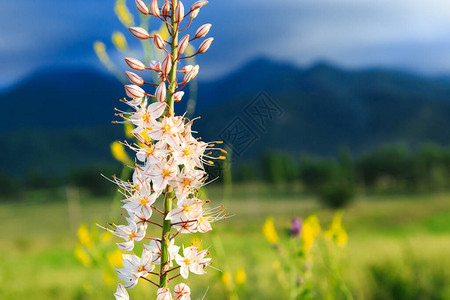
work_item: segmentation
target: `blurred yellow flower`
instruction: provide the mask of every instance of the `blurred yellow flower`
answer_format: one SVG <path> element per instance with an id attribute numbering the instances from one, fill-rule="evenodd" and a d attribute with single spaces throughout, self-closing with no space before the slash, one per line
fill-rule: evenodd
<path id="1" fill-rule="evenodd" d="M 83 266 L 87 267 L 91 267 L 92 265 L 92 260 L 91 258 L 82 247 L 78 245 L 78 246 L 75 247 L 74 254 L 75 257 Z"/>
<path id="2" fill-rule="evenodd" d="M 303 244 L 304 249 L 307 251 L 311 250 L 315 240 L 320 233 L 321 231 L 319 221 L 316 215 L 310 215 L 304 220 L 303 224 L 301 237 Z"/>
<path id="3" fill-rule="evenodd" d="M 186 56 L 190 56 L 194 54 L 196 51 L 196 50 L 190 43 L 185 50 Z"/>
<path id="4" fill-rule="evenodd" d="M 277 244 L 279 239 L 275 228 L 274 223 L 273 217 L 268 217 L 265 222 L 263 226 L 263 234 L 267 241 L 273 245 Z"/>
<path id="5" fill-rule="evenodd" d="M 106 254 L 107 260 L 110 266 L 114 268 L 116 268 L 122 266 L 122 251 L 118 249 L 113 250 L 115 251 Z"/>
<path id="6" fill-rule="evenodd" d="M 120 22 L 126 27 L 130 27 L 134 25 L 134 20 L 133 16 L 128 9 L 126 5 L 126 0 L 117 0 L 115 4 L 115 8 L 114 9 L 117 16 Z"/>
<path id="7" fill-rule="evenodd" d="M 114 158 L 119 161 L 125 164 L 132 164 L 132 162 L 130 158 L 127 153 L 126 154 L 125 148 L 120 142 L 116 141 L 111 144 L 111 151 Z"/>
<path id="8" fill-rule="evenodd" d="M 347 245 L 348 237 L 347 233 L 343 230 L 336 236 L 336 244 L 341 247 L 343 248 Z"/>
<path id="9" fill-rule="evenodd" d="M 339 210 L 334 216 L 329 228 L 324 234 L 324 238 L 327 240 L 331 241 L 335 241 L 337 245 L 341 247 L 345 247 L 347 243 L 348 237 L 344 227 L 342 225 L 342 217 L 343 213 Z"/>
<path id="10" fill-rule="evenodd" d="M 113 235 L 106 231 L 105 231 L 100 235 L 100 239 L 99 237 L 101 243 L 106 243 L 110 241 L 111 241 L 111 240 L 113 236 Z"/>
<path id="11" fill-rule="evenodd" d="M 95 52 L 100 61 L 104 64 L 108 64 L 110 60 L 106 51 L 106 47 L 104 43 L 99 41 L 95 41 L 93 47 Z"/>
<path id="12" fill-rule="evenodd" d="M 123 51 L 127 50 L 128 46 L 127 41 L 123 33 L 119 32 L 120 31 L 115 31 L 112 35 L 111 40 L 112 38 L 112 42 L 116 48 L 117 49 L 121 51 Z"/>
<path id="13" fill-rule="evenodd" d="M 231 290 L 232 289 L 232 285 L 233 279 L 231 273 L 228 271 L 224 271 L 222 274 L 222 282 L 227 290 Z"/>
<path id="14" fill-rule="evenodd" d="M 281 266 L 280 262 L 277 260 L 275 261 L 273 261 L 272 266 L 273 269 L 275 270 L 279 270 Z"/>
<path id="15" fill-rule="evenodd" d="M 160 28 L 159 30 L 155 30 L 150 33 L 150 35 L 154 36 L 155 34 L 159 34 L 164 40 L 168 40 L 169 38 L 169 34 L 167 30 L 166 25 L 163 23 Z"/>
<path id="16" fill-rule="evenodd" d="M 86 225 L 84 224 L 83 224 L 78 228 L 77 235 L 79 240 L 82 245 L 88 248 L 92 247 L 93 243 L 88 229 Z"/>
<path id="17" fill-rule="evenodd" d="M 235 275 L 236 281 L 236 283 L 239 285 L 241 285 L 245 283 L 247 278 L 245 270 L 243 267 L 240 267 L 236 272 L 236 277 Z"/>
<path id="18" fill-rule="evenodd" d="M 197 238 L 193 238 L 191 241 L 191 245 L 197 247 L 200 251 L 201 247 L 201 240 Z"/>
<path id="19" fill-rule="evenodd" d="M 132 137 L 133 135 L 132 133 L 131 135 L 131 131 L 134 129 L 134 125 L 131 123 L 125 123 L 124 126 L 125 133 L 128 137 Z"/>
<path id="20" fill-rule="evenodd" d="M 103 273 L 103 277 L 104 281 L 107 285 L 114 285 L 116 282 L 116 280 L 114 276 L 107 270 L 106 269 Z"/>

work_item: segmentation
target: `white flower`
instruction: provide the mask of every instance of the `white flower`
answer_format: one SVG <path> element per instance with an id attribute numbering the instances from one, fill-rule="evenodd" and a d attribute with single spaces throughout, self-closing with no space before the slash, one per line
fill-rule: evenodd
<path id="1" fill-rule="evenodd" d="M 121 243 L 117 243 L 119 249 L 126 251 L 132 251 L 134 247 L 134 242 L 139 241 L 143 239 L 145 235 L 145 231 L 140 225 L 139 227 L 133 222 L 131 222 L 127 225 L 118 225 L 112 224 L 110 228 L 100 227 L 112 233 L 118 237 L 123 238 L 126 242 Z"/>
<path id="2" fill-rule="evenodd" d="M 180 267 L 180 273 L 183 278 L 188 279 L 189 271 L 196 274 L 200 275 L 205 274 L 204 268 L 210 264 L 211 258 L 203 258 L 208 252 L 205 250 L 198 252 L 198 247 L 191 246 L 184 249 L 183 252 L 184 258 L 180 255 L 176 255 L 175 259 L 177 263 Z"/>
<path id="3" fill-rule="evenodd" d="M 184 220 L 195 220 L 199 217 L 202 212 L 202 201 L 196 198 L 186 198 L 178 201 L 177 205 L 178 207 L 172 210 L 167 214 L 166 219 L 170 220 L 174 223 L 184 222 Z"/>
<path id="4" fill-rule="evenodd" d="M 178 164 L 183 165 L 190 170 L 194 170 L 196 166 L 199 168 L 203 168 L 202 161 L 201 163 L 201 158 L 206 148 L 206 144 L 198 142 L 194 138 L 194 141 L 182 141 L 180 145 L 174 146 L 174 159 Z"/>
<path id="5" fill-rule="evenodd" d="M 197 225 L 197 229 L 199 232 L 204 233 L 212 230 L 211 224 L 210 223 L 207 217 L 199 216 Z"/>
<path id="6" fill-rule="evenodd" d="M 149 127 L 148 136 L 153 139 L 163 141 L 173 147 L 177 146 L 180 142 L 180 134 L 183 130 L 183 123 L 181 117 L 164 117 L 161 123 L 158 122 L 153 125 L 151 129 Z"/>
<path id="7" fill-rule="evenodd" d="M 147 106 L 147 101 L 144 101 L 137 110 L 137 111 L 132 114 L 129 119 L 133 124 L 137 126 L 131 133 L 140 133 L 147 129 L 152 130 L 154 125 L 155 126 L 158 122 L 155 120 L 162 115 L 166 107 L 166 104 L 161 102 L 156 102 L 151 104 Z"/>
<path id="8" fill-rule="evenodd" d="M 118 283 L 117 289 L 116 293 L 114 293 L 116 300 L 129 300 L 129 297 L 128 293 L 124 287 L 121 283 Z"/>
<path id="9" fill-rule="evenodd" d="M 120 279 L 127 283 L 125 286 L 127 288 L 131 288 L 135 286 L 138 282 L 139 278 L 148 276 L 148 274 L 154 270 L 155 266 L 151 260 L 152 256 L 152 252 L 144 247 L 141 258 L 133 254 L 123 254 L 123 262 L 124 268 L 116 270 L 118 274 Z"/>
<path id="10" fill-rule="evenodd" d="M 149 216 L 147 210 L 143 210 L 145 211 L 140 211 L 136 213 L 128 210 L 129 218 L 127 218 L 128 223 L 135 223 L 138 228 L 143 228 L 140 230 L 147 231 L 148 221 L 150 221 L 151 213 Z"/>
<path id="11" fill-rule="evenodd" d="M 183 283 L 179 283 L 181 284 L 177 284 L 174 288 L 174 298 L 180 300 L 190 300 L 190 290 L 189 286 Z"/>
<path id="12" fill-rule="evenodd" d="M 152 166 L 151 165 L 151 169 L 147 169 L 148 175 L 151 180 L 152 180 L 153 184 L 153 189 L 156 191 L 162 191 L 166 187 L 170 180 L 172 180 L 177 174 L 178 170 L 178 166 L 172 162 L 168 162 L 164 160 Z"/>
<path id="13" fill-rule="evenodd" d="M 170 183 L 174 188 L 176 195 L 178 199 L 184 199 L 196 189 L 200 188 L 204 184 L 204 180 L 206 173 L 200 170 L 190 170 L 185 166 L 175 179 L 170 182 Z"/>
<path id="14" fill-rule="evenodd" d="M 157 300 L 172 300 L 172 296 L 170 292 L 169 288 L 161 288 L 157 290 Z"/>
<path id="15" fill-rule="evenodd" d="M 150 164 L 154 164 L 162 160 L 163 158 L 164 157 L 168 155 L 168 151 L 164 149 L 163 150 L 163 145 L 159 142 L 155 144 L 153 144 L 144 148 L 135 148 L 132 150 L 137 150 L 137 152 L 136 156 L 139 161 Z"/>
<path id="16" fill-rule="evenodd" d="M 152 209 L 151 206 L 156 200 L 159 195 L 158 193 L 152 193 L 151 188 L 149 183 L 144 181 L 140 187 L 136 191 L 133 196 L 130 197 L 125 200 L 126 204 L 121 207 L 125 208 L 128 211 L 132 213 L 138 213 L 143 210 L 145 216 L 151 217 L 152 213 Z"/>
<path id="17" fill-rule="evenodd" d="M 160 264 L 161 262 L 161 239 L 153 239 L 155 240 L 151 240 L 149 245 L 144 245 L 144 248 L 150 250 L 152 253 L 152 262 L 155 264 Z M 172 238 L 168 247 L 169 257 L 170 266 L 172 266 L 172 261 L 178 253 L 180 248 L 180 247 L 175 245 L 175 240 Z"/>
<path id="18" fill-rule="evenodd" d="M 202 214 L 198 217 L 197 221 L 197 230 L 202 233 L 212 230 L 211 224 L 210 223 L 225 219 L 228 215 L 228 213 L 224 207 L 223 206 L 219 206 L 213 208 L 203 209 Z"/>

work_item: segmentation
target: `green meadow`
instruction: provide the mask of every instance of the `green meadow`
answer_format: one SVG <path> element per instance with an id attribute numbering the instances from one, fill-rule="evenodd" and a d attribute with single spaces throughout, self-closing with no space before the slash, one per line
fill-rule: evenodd
<path id="1" fill-rule="evenodd" d="M 359 194 L 353 204 L 343 212 L 343 225 L 348 234 L 348 242 L 344 248 L 333 249 L 338 271 L 354 299 L 450 299 L 450 197 L 450 193 L 418 194 L 413 195 L 397 194 L 365 195 Z M 105 224 L 109 221 L 121 221 L 120 211 L 111 210 L 113 200 L 109 197 L 93 197 L 82 191 L 69 191 L 69 200 L 65 189 L 30 191 L 14 199 L 3 199 L 0 205 L 0 299 L 112 299 L 118 279 L 108 277 L 109 268 L 106 263 L 107 258 L 100 255 L 87 267 L 74 257 L 74 249 L 80 243 L 77 237 L 77 230 L 80 224 L 87 224 L 99 237 L 104 231 L 92 224 Z M 188 237 L 186 241 L 202 238 L 202 247 L 209 248 L 217 269 L 209 268 L 206 276 L 189 275 L 193 299 L 201 298 L 205 295 L 205 299 L 288 299 L 287 292 L 280 283 L 276 264 L 277 252 L 263 236 L 262 227 L 267 217 L 272 216 L 281 242 L 289 246 L 291 242 L 288 233 L 292 217 L 304 218 L 313 213 L 317 215 L 323 231 L 330 225 L 334 212 L 325 208 L 312 196 L 302 193 L 298 187 L 273 187 L 256 184 L 242 186 L 235 186 L 232 193 L 224 199 L 221 186 L 213 186 L 208 189 L 208 197 L 215 204 L 225 203 L 232 218 L 216 223 L 214 232 Z M 327 264 L 319 244 L 314 250 L 313 269 L 317 271 L 315 278 L 317 285 L 327 289 Z M 141 282 L 129 293 L 139 299 L 151 299 L 156 290 L 149 282 Z M 344 299 L 341 294 L 319 293 L 309 296 L 314 299 Z M 109 242 L 114 250 L 114 239 Z"/>

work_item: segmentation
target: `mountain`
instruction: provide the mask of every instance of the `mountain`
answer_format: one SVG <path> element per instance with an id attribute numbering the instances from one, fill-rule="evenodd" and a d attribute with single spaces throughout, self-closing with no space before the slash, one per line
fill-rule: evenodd
<path id="1" fill-rule="evenodd" d="M 198 123 L 198 128 L 207 128 L 207 139 L 220 138 L 235 117 L 246 124 L 239 127 L 253 131 L 256 138 L 241 156 L 245 158 L 268 148 L 284 149 L 294 153 L 299 151 L 329 155 L 335 154 L 341 146 L 347 146 L 355 152 L 360 153 L 371 147 L 386 143 L 401 142 L 414 146 L 422 143 L 433 142 L 443 145 L 450 144 L 450 99 L 450 81 L 446 80 L 420 77 L 396 71 L 384 70 L 368 70 L 352 71 L 340 69 L 327 63 L 320 63 L 306 69 L 298 69 L 286 64 L 273 62 L 265 59 L 258 59 L 218 82 L 209 84 L 207 88 L 200 87 L 200 100 L 216 91 L 211 105 L 201 113 L 202 118 Z M 266 119 L 266 124 L 262 127 L 247 112 L 261 91 L 265 92 L 271 103 L 275 103 L 281 110 L 281 116 Z"/>
<path id="2" fill-rule="evenodd" d="M 342 146 L 347 146 L 357 154 L 382 143 L 403 142 L 414 146 L 428 141 L 444 145 L 450 144 L 450 80 L 443 78 L 426 78 L 397 71 L 376 69 L 358 70 L 344 70 L 327 63 L 320 63 L 308 68 L 299 68 L 286 63 L 261 58 L 251 61 L 238 70 L 217 81 L 200 83 L 196 115 L 202 115 L 201 119 L 196 121 L 194 128 L 207 140 L 221 139 L 233 143 L 235 155 L 245 159 L 260 154 L 268 148 L 281 149 L 294 153 L 305 152 L 332 155 Z M 0 167 L 14 174 L 25 174 L 35 167 L 59 175 L 73 168 L 99 163 L 112 163 L 113 159 L 108 151 L 110 142 L 116 139 L 122 139 L 121 128 L 109 123 L 115 119 L 113 107 L 125 108 L 117 100 L 126 96 L 123 87 L 114 77 L 90 70 L 47 69 L 34 74 L 19 84 L 0 95 L 0 102 L 4 112 L 0 124 L 0 137 L 4 142 L 0 152 Z M 178 111 L 183 112 L 185 108 L 180 105 Z"/>

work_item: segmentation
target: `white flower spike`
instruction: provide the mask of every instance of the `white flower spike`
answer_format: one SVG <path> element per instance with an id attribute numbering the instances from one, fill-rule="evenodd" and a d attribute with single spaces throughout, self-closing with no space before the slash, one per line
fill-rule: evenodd
<path id="1" fill-rule="evenodd" d="M 123 283 L 119 283 L 114 294 L 117 300 L 128 300 L 129 296 L 126 289 L 133 288 L 142 281 L 157 286 L 156 300 L 190 300 L 190 287 L 185 283 L 177 283 L 171 291 L 172 279 L 180 276 L 187 279 L 190 273 L 202 275 L 211 263 L 211 258 L 206 258 L 208 252 L 192 245 L 187 247 L 183 246 L 183 253 L 179 254 L 181 247 L 175 243 L 175 237 L 180 234 L 203 233 L 213 230 L 212 223 L 226 218 L 228 213 L 222 206 L 209 208 L 209 201 L 198 199 L 199 191 L 206 183 L 208 177 L 204 165 L 214 165 L 214 160 L 223 159 L 225 151 L 213 145 L 221 142 L 207 143 L 200 140 L 192 129 L 193 121 L 181 116 L 175 115 L 174 104 L 183 100 L 184 93 L 183 88 L 199 74 L 199 65 L 184 65 L 185 60 L 207 51 L 213 41 L 212 37 L 205 39 L 200 45 L 196 53 L 186 54 L 190 41 L 206 37 L 211 29 L 211 24 L 205 24 L 199 27 L 192 38 L 187 34 L 181 37 L 181 31 L 190 27 L 200 10 L 209 1 L 196 1 L 186 14 L 182 1 L 168 0 L 160 0 L 161 10 L 157 0 L 152 0 L 149 6 L 142 0 L 135 0 L 137 10 L 144 15 L 152 15 L 161 21 L 168 32 L 160 31 L 154 34 L 141 27 L 129 27 L 130 32 L 137 38 L 143 40 L 152 38 L 154 46 L 165 53 L 161 61 L 151 61 L 148 67 L 138 59 L 126 57 L 125 61 L 132 70 L 141 71 L 149 70 L 150 76 L 141 76 L 129 71 L 124 72 L 131 83 L 124 86 L 128 98 L 120 101 L 129 107 L 123 110 L 116 109 L 115 115 L 123 119 L 114 123 L 131 123 L 134 127 L 130 132 L 136 141 L 121 141 L 122 145 L 126 146 L 135 153 L 134 164 L 127 166 L 134 169 L 132 178 L 126 181 L 114 176 L 111 181 L 117 185 L 122 196 L 125 223 L 121 225 L 110 224 L 107 230 L 123 240 L 117 244 L 118 248 L 129 253 L 123 254 L 123 268 L 115 270 Z M 136 243 L 143 243 L 143 251 L 140 257 L 133 253 Z M 147 93 L 142 86 L 149 85 L 156 87 L 153 94 Z M 189 14 L 190 18 L 185 27 L 180 24 Z M 143 78 L 154 78 L 154 82 L 146 82 Z M 155 237 L 155 230 L 159 231 Z"/>

